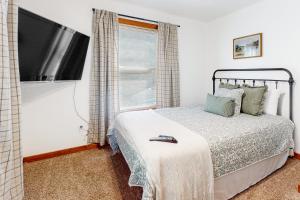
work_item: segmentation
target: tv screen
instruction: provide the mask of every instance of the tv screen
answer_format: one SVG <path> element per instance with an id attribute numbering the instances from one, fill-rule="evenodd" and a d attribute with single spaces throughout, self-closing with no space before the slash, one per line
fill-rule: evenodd
<path id="1" fill-rule="evenodd" d="M 82 75 L 84 65 L 89 41 L 89 37 L 70 28 L 66 27 L 47 19 L 19 7 L 18 42 L 19 60 L 21 81 L 42 81 L 65 80 L 80 80 Z"/>

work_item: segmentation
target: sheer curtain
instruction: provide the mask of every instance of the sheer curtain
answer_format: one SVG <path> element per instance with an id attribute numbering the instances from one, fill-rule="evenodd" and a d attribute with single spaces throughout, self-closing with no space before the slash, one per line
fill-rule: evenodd
<path id="1" fill-rule="evenodd" d="M 105 144 L 105 141 L 107 129 L 114 118 L 119 111 L 119 77 L 118 54 L 118 21 L 117 14 L 115 13 L 103 10 L 95 10 L 93 16 L 93 60 L 91 72 L 90 87 L 90 115 L 88 141 L 90 143 L 100 143 L 101 146 Z"/>
<path id="2" fill-rule="evenodd" d="M 0 199 L 7 200 L 19 200 L 23 199 L 23 166 L 20 143 L 20 106 L 21 102 L 20 95 L 20 89 L 19 68 L 18 64 L 17 37 L 18 32 L 17 29 L 17 6 L 13 0 L 1 0 L 0 17 L 1 22 L 0 35 L 0 104 Z"/>
<path id="3" fill-rule="evenodd" d="M 179 74 L 178 51 L 178 45 L 177 26 L 172 24 L 164 23 L 159 23 L 158 26 L 158 58 L 157 81 L 157 86 L 156 91 L 157 105 L 159 108 L 170 107 L 175 107 L 180 105 L 180 85 Z"/>

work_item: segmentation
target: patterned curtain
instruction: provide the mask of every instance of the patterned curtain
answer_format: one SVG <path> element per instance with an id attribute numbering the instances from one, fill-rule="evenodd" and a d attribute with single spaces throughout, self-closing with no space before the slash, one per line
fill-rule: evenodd
<path id="1" fill-rule="evenodd" d="M 20 85 L 18 59 L 17 42 L 18 42 L 17 35 L 18 31 L 17 30 L 17 6 L 13 0 L 1 0 L 0 17 L 0 42 L 0 88 L 0 200 L 21 200 L 23 197 L 23 166 L 20 143 L 20 106 L 21 102 L 20 95 Z"/>
<path id="2" fill-rule="evenodd" d="M 90 143 L 100 143 L 101 146 L 105 144 L 106 132 L 111 122 L 119 111 L 119 91 L 118 50 L 118 21 L 117 14 L 115 13 L 103 10 L 95 10 L 93 16 L 93 60 L 91 72 L 90 87 L 90 115 L 88 141 Z"/>
<path id="3" fill-rule="evenodd" d="M 158 58 L 157 81 L 157 86 L 156 91 L 157 105 L 159 108 L 170 107 L 175 107 L 180 105 L 180 88 L 178 54 L 178 45 L 177 30 L 177 26 L 175 25 L 164 23 L 158 23 Z"/>

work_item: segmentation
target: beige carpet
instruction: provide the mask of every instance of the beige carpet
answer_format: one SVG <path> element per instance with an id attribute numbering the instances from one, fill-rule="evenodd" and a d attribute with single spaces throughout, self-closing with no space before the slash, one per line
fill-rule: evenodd
<path id="1" fill-rule="evenodd" d="M 118 155 L 111 157 L 108 149 L 91 150 L 31 163 L 25 164 L 24 169 L 25 193 L 25 200 L 117 200 L 136 200 L 140 199 L 142 190 L 138 187 L 130 188 L 127 183 L 129 175 L 129 170 L 122 156 Z M 300 160 L 289 159 L 286 165 L 281 169 L 259 183 L 240 194 L 233 200 L 243 200 L 247 199 L 262 200 L 286 200 L 290 199 L 293 200 L 300 199 L 300 193 L 297 192 L 297 187 L 300 182 Z"/>

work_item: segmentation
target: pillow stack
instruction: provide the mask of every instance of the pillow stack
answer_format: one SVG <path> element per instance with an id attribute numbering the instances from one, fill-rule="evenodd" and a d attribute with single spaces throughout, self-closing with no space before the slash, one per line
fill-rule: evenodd
<path id="1" fill-rule="evenodd" d="M 234 108 L 234 116 L 240 115 L 240 112 L 251 115 L 258 116 L 264 113 L 269 114 L 276 115 L 277 113 L 278 100 L 280 96 L 280 92 L 276 91 L 267 91 L 267 86 L 260 86 L 254 87 L 247 85 L 239 86 L 241 85 L 234 85 L 227 83 L 220 83 L 219 88 L 215 94 L 216 97 L 220 97 L 232 99 L 234 100 L 235 107 Z M 214 103 L 218 103 L 218 101 L 213 101 L 212 97 L 208 97 L 206 104 L 206 112 L 211 110 L 210 100 Z M 227 105 L 227 114 L 219 112 L 213 111 L 213 113 L 228 117 L 230 112 L 228 110 L 231 107 Z M 226 106 L 223 104 L 218 104 L 218 109 L 221 109 L 222 106 Z"/>

